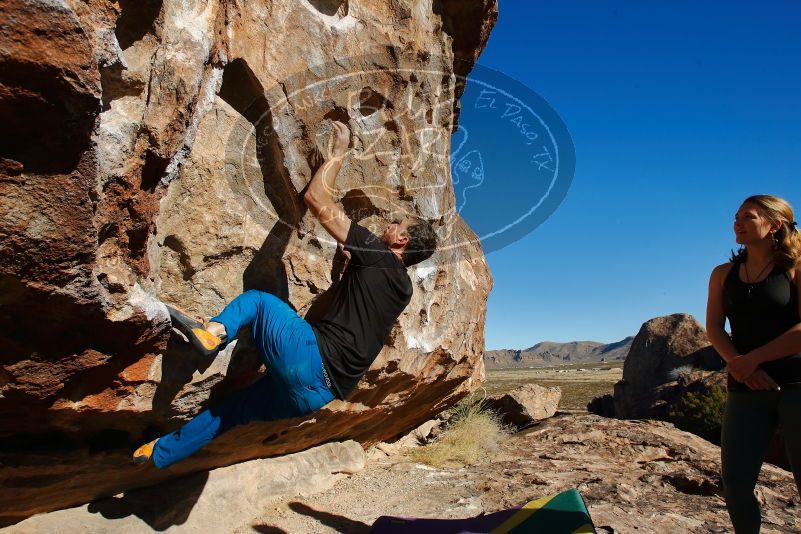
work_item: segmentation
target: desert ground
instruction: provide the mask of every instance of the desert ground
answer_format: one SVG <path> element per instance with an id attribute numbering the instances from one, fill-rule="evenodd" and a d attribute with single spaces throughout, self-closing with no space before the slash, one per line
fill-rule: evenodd
<path id="1" fill-rule="evenodd" d="M 598 362 L 520 369 L 496 369 L 487 371 L 487 379 L 484 387 L 489 395 L 507 392 L 525 383 L 535 383 L 542 386 L 552 387 L 556 386 L 561 388 L 562 394 L 558 410 L 571 413 L 586 413 L 586 406 L 593 398 L 612 392 L 614 384 L 622 378 L 623 361 Z"/>

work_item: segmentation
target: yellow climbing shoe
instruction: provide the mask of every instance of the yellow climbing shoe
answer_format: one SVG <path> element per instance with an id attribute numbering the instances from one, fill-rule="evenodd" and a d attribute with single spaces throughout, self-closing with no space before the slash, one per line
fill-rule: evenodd
<path id="1" fill-rule="evenodd" d="M 132 458 L 133 463 L 138 465 L 143 464 L 147 462 L 151 459 L 157 439 L 138 447 L 134 452 Z"/>
<path id="2" fill-rule="evenodd" d="M 171 320 L 172 326 L 181 332 L 186 336 L 193 348 L 203 355 L 208 357 L 216 355 L 226 340 L 228 336 L 219 337 L 207 331 L 202 323 L 190 317 L 181 310 L 166 304 Z"/>
<path id="3" fill-rule="evenodd" d="M 194 335 L 206 350 L 212 351 L 218 348 L 221 343 L 221 339 L 204 329 L 200 328 L 193 328 L 192 331 Z"/>

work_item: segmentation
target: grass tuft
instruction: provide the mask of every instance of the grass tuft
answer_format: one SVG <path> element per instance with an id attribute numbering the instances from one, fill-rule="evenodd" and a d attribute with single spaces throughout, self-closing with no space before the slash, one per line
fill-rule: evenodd
<path id="1" fill-rule="evenodd" d="M 445 430 L 435 442 L 410 451 L 411 458 L 416 461 L 437 467 L 473 465 L 487 460 L 498 448 L 503 437 L 511 431 L 500 422 L 497 415 L 483 406 L 483 400 L 471 395 L 454 408 Z"/>

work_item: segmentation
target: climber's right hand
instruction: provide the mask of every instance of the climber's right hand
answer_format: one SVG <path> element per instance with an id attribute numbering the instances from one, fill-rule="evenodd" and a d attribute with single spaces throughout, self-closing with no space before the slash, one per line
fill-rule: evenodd
<path id="1" fill-rule="evenodd" d="M 332 149 L 332 156 L 336 158 L 342 157 L 347 152 L 350 142 L 350 129 L 343 123 L 338 121 L 334 121 L 333 124 L 332 134 L 333 138 Z"/>

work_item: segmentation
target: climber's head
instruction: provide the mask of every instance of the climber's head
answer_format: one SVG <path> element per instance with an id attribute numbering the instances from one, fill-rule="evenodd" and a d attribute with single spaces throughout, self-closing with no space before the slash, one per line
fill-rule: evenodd
<path id="1" fill-rule="evenodd" d="M 437 244 L 437 239 L 431 223 L 424 219 L 413 217 L 411 218 L 395 219 L 388 225 L 383 237 L 384 241 L 391 250 L 400 256 L 404 265 L 409 267 L 428 259 L 435 251 Z"/>

